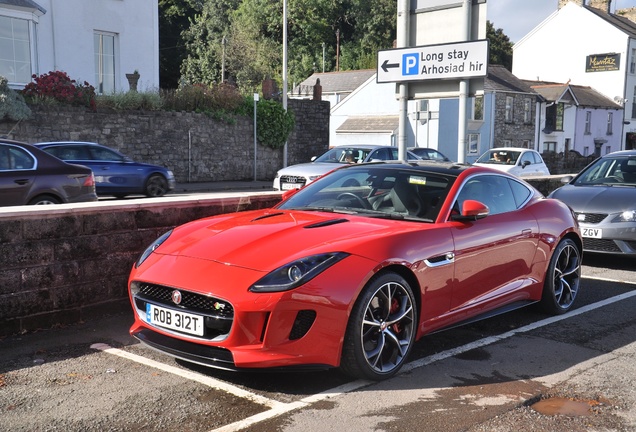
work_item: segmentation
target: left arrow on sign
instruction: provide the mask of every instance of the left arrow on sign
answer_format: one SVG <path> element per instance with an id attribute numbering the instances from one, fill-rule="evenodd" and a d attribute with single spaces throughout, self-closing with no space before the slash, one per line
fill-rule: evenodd
<path id="1" fill-rule="evenodd" d="M 388 72 L 388 69 L 391 68 L 397 68 L 399 67 L 399 63 L 389 63 L 389 59 L 385 60 L 381 67 L 385 71 L 383 72 Z"/>

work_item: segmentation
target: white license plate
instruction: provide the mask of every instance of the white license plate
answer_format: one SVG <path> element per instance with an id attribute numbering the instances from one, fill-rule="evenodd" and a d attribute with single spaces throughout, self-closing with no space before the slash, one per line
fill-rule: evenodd
<path id="1" fill-rule="evenodd" d="M 164 308 L 148 303 L 146 305 L 146 321 L 151 324 L 195 335 L 203 336 L 204 332 L 204 318 L 201 316 L 182 312 Z"/>
<path id="2" fill-rule="evenodd" d="M 583 228 L 581 229 L 582 235 L 583 237 L 592 238 L 602 238 L 602 229 L 598 228 Z"/>
<path id="3" fill-rule="evenodd" d="M 298 184 L 288 183 L 285 183 L 281 184 L 281 190 L 287 190 L 298 189 L 303 185 Z"/>

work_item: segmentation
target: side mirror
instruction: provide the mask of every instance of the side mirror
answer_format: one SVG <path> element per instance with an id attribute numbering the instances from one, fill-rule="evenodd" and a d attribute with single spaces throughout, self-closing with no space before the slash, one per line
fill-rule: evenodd
<path id="1" fill-rule="evenodd" d="M 314 162 L 317 158 L 317 156 L 312 156 L 310 160 L 312 162 Z"/>
<path id="2" fill-rule="evenodd" d="M 521 166 L 523 167 L 521 168 L 524 168 L 529 165 L 531 164 L 531 162 L 527 160 L 523 162 Z"/>
<path id="3" fill-rule="evenodd" d="M 560 182 L 563 184 L 568 184 L 572 181 L 574 177 L 571 175 L 566 175 L 560 179 Z"/>
<path id="4" fill-rule="evenodd" d="M 486 217 L 489 213 L 489 208 L 484 204 L 479 201 L 469 199 L 464 201 L 461 210 L 460 214 L 451 215 L 451 219 L 457 221 L 474 221 Z"/>

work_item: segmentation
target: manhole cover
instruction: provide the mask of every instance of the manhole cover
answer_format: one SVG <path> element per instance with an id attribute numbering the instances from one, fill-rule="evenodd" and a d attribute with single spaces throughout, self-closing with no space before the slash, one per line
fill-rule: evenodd
<path id="1" fill-rule="evenodd" d="M 544 399 L 531 405 L 531 408 L 541 414 L 546 415 L 584 416 L 589 416 L 593 414 L 591 407 L 599 405 L 599 402 L 595 401 L 577 401 L 565 398 L 550 398 L 548 399 Z"/>

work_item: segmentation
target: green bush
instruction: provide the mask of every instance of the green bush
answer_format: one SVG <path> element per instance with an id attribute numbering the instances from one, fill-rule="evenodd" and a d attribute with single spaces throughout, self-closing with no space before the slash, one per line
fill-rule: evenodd
<path id="1" fill-rule="evenodd" d="M 135 110 L 156 111 L 163 109 L 163 100 L 159 94 L 151 92 L 147 92 L 141 93 L 133 91 L 122 93 L 118 93 L 110 95 L 99 95 L 96 99 L 96 105 L 97 109 L 109 109 L 119 111 Z"/>
<path id="2" fill-rule="evenodd" d="M 4 76 L 0 76 L 0 121 L 6 118 L 10 120 L 17 121 L 23 120 L 29 118 L 31 114 L 31 111 L 22 96 L 17 92 L 8 87 L 8 81 Z"/>
<path id="3" fill-rule="evenodd" d="M 285 111 L 281 104 L 272 100 L 263 100 L 257 103 L 257 139 L 263 145 L 275 149 L 282 147 L 287 140 L 295 125 L 295 119 L 293 113 L 289 110 Z"/>

